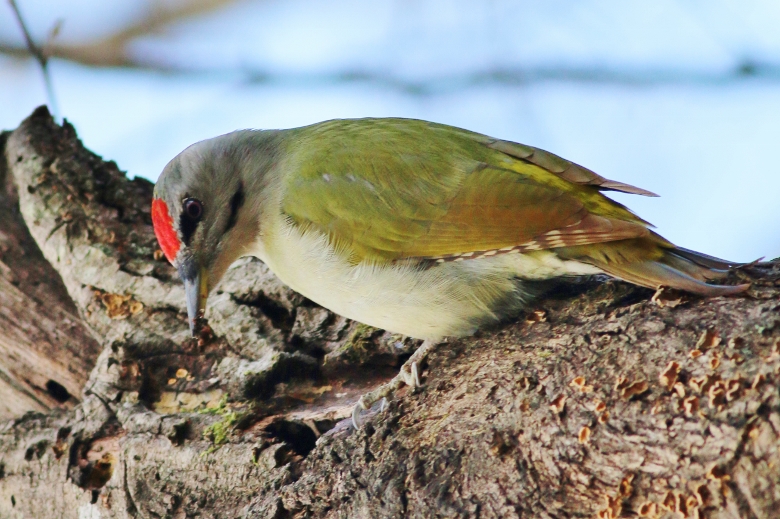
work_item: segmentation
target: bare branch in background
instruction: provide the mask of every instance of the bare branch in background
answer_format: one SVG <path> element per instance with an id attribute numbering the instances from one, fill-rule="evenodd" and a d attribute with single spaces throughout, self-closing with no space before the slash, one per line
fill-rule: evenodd
<path id="1" fill-rule="evenodd" d="M 48 66 L 48 59 L 49 55 L 42 49 L 36 45 L 22 17 L 21 13 L 15 0 L 8 0 L 10 6 L 23 33 L 29 54 L 33 56 L 40 65 L 47 93 L 47 98 L 53 115 L 56 120 L 59 120 L 59 110 L 54 91 L 50 72 Z M 53 28 L 46 46 L 46 51 L 50 47 L 53 40 L 58 33 L 61 22 L 58 21 Z"/>
<path id="2" fill-rule="evenodd" d="M 245 66 L 238 69 L 219 70 L 212 67 L 194 68 L 156 61 L 153 56 L 139 56 L 130 52 L 130 45 L 141 38 L 162 33 L 173 25 L 235 4 L 238 0 L 182 0 L 171 7 L 159 0 L 151 4 L 145 16 L 112 34 L 96 40 L 80 44 L 49 44 L 42 51 L 36 47 L 28 48 L 0 42 L 0 54 L 21 58 L 33 55 L 36 59 L 53 57 L 92 67 L 133 69 L 170 74 L 201 74 L 228 73 L 249 84 L 310 85 L 356 83 L 374 85 L 409 95 L 423 96 L 439 93 L 449 93 L 483 85 L 496 85 L 516 87 L 548 81 L 628 85 L 668 85 L 695 84 L 720 85 L 757 77 L 767 81 L 780 81 L 780 67 L 775 64 L 744 59 L 731 70 L 715 71 L 667 69 L 625 70 L 607 67 L 545 66 L 538 67 L 490 68 L 470 72 L 418 79 L 399 76 L 389 71 L 375 70 L 343 70 L 330 73 L 311 73 L 295 74 L 272 72 L 259 67 Z"/>
<path id="3" fill-rule="evenodd" d="M 83 44 L 73 45 L 51 45 L 46 56 L 54 57 L 93 67 L 109 67 L 132 68 L 170 72 L 175 72 L 175 70 L 133 57 L 129 54 L 129 45 L 138 38 L 158 33 L 178 22 L 224 8 L 237 0 L 186 0 L 169 7 L 160 2 L 152 4 L 146 16 L 109 36 Z M 39 52 L 12 45 L 0 43 L 0 53 L 15 57 L 25 57 L 31 54 L 39 60 Z M 15 0 L 8 0 L 13 4 Z"/>

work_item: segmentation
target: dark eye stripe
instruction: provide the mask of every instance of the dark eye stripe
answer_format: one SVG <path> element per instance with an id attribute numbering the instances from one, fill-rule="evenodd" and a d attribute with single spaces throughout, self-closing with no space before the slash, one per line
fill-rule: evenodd
<path id="1" fill-rule="evenodd" d="M 185 245 L 189 246 L 192 237 L 202 216 L 202 204 L 199 200 L 188 198 L 183 203 L 183 208 L 180 217 L 180 229 L 182 234 L 182 238 Z M 197 203 L 200 208 L 200 211 L 197 217 L 193 217 L 188 209 L 188 203 L 193 203 L 193 202 Z"/>
<path id="2" fill-rule="evenodd" d="M 237 190 L 231 199 L 230 206 L 231 211 L 230 214 L 226 229 L 226 232 L 234 227 L 237 221 L 239 209 L 243 206 L 244 200 L 243 184 L 240 183 Z"/>

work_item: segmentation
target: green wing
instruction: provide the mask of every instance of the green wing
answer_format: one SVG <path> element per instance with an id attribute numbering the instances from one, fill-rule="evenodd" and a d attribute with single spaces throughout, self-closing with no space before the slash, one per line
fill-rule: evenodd
<path id="1" fill-rule="evenodd" d="M 598 193 L 606 189 L 649 195 L 653 193 L 605 179 L 584 168 L 538 149 L 438 124 L 408 119 L 364 119 L 331 121 L 289 131 L 284 182 L 283 210 L 299 227 L 324 232 L 335 246 L 353 251 L 353 260 L 389 261 L 407 258 L 449 258 L 471 253 L 513 248 L 532 250 L 602 242 L 648 235 L 646 224 L 627 209 Z"/>

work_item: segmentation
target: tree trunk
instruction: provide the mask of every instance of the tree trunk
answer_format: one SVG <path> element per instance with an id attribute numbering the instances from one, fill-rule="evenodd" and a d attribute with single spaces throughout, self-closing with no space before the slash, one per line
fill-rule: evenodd
<path id="1" fill-rule="evenodd" d="M 78 398 L 100 351 L 100 346 L 78 315 L 78 310 L 68 295 L 59 275 L 44 258 L 34 240 L 30 235 L 19 212 L 18 201 L 12 179 L 8 178 L 5 160 L 0 160 L 0 356 L 0 420 L 19 416 L 29 410 L 45 412 L 58 408 L 71 408 L 78 402 Z M 0 150 L 9 134 L 5 133 L 0 136 Z"/>
<path id="2" fill-rule="evenodd" d="M 209 330 L 196 340 L 189 338 L 182 287 L 157 247 L 150 221 L 151 184 L 143 179 L 128 180 L 117 167 L 84 149 L 70 125 L 57 126 L 43 107 L 5 138 L 6 174 L 16 187 L 5 192 L 0 211 L 0 346 L 3 350 L 0 392 L 6 416 L 35 410 L 0 426 L 0 516 L 23 518 L 209 518 L 596 517 L 771 518 L 780 504 L 780 263 L 753 264 L 731 275 L 754 284 L 744 297 L 703 299 L 667 292 L 658 293 L 600 278 L 563 285 L 538 302 L 529 316 L 478 336 L 441 345 L 430 355 L 420 391 L 398 395 L 383 412 L 373 411 L 362 429 L 355 432 L 348 417 L 357 397 L 391 377 L 419 343 L 342 319 L 286 288 L 257 260 L 246 258 L 233 267 L 210 300 Z"/>

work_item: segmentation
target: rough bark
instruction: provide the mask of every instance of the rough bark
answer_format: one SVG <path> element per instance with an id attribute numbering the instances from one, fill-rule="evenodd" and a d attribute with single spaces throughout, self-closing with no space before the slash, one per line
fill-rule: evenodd
<path id="1" fill-rule="evenodd" d="M 76 307 L 68 295 L 59 275 L 44 258 L 34 240 L 27 230 L 18 209 L 18 199 L 12 180 L 7 176 L 5 160 L 0 162 L 0 359 L 0 419 L 9 419 L 30 410 L 45 412 L 57 408 L 72 408 L 79 400 L 79 396 L 100 351 L 100 346 L 79 317 Z M 1 150 L 9 133 L 0 135 Z"/>
<path id="2" fill-rule="evenodd" d="M 373 412 L 364 428 L 356 432 L 346 418 L 359 395 L 389 378 L 418 343 L 341 319 L 287 289 L 257 260 L 245 260 L 233 267 L 210 301 L 210 332 L 195 340 L 188 338 L 182 289 L 156 247 L 149 216 L 152 185 L 141 179 L 127 180 L 117 167 L 84 150 L 70 125 L 56 126 L 41 108 L 6 139 L 6 158 L 18 192 L 22 218 L 46 260 L 58 272 L 84 323 L 100 341 L 102 350 L 77 406 L 44 414 L 30 413 L 6 423 L 0 431 L 0 517 L 172 517 L 340 517 L 660 517 L 771 518 L 780 503 L 780 263 L 747 266 L 733 275 L 754 282 L 747 296 L 704 300 L 667 292 L 651 300 L 652 291 L 598 278 L 565 285 L 538 302 L 533 313 L 501 328 L 441 345 L 429 358 L 421 391 L 400 395 L 382 413 Z M 70 362 L 74 352 L 54 342 L 50 362 Z M 13 307 L 32 322 L 42 310 Z M 84 353 L 76 363 L 86 372 L 92 358 Z M 56 286 L 58 276 L 48 276 L 42 284 Z M 18 225 L 11 234 L 25 234 Z"/>

